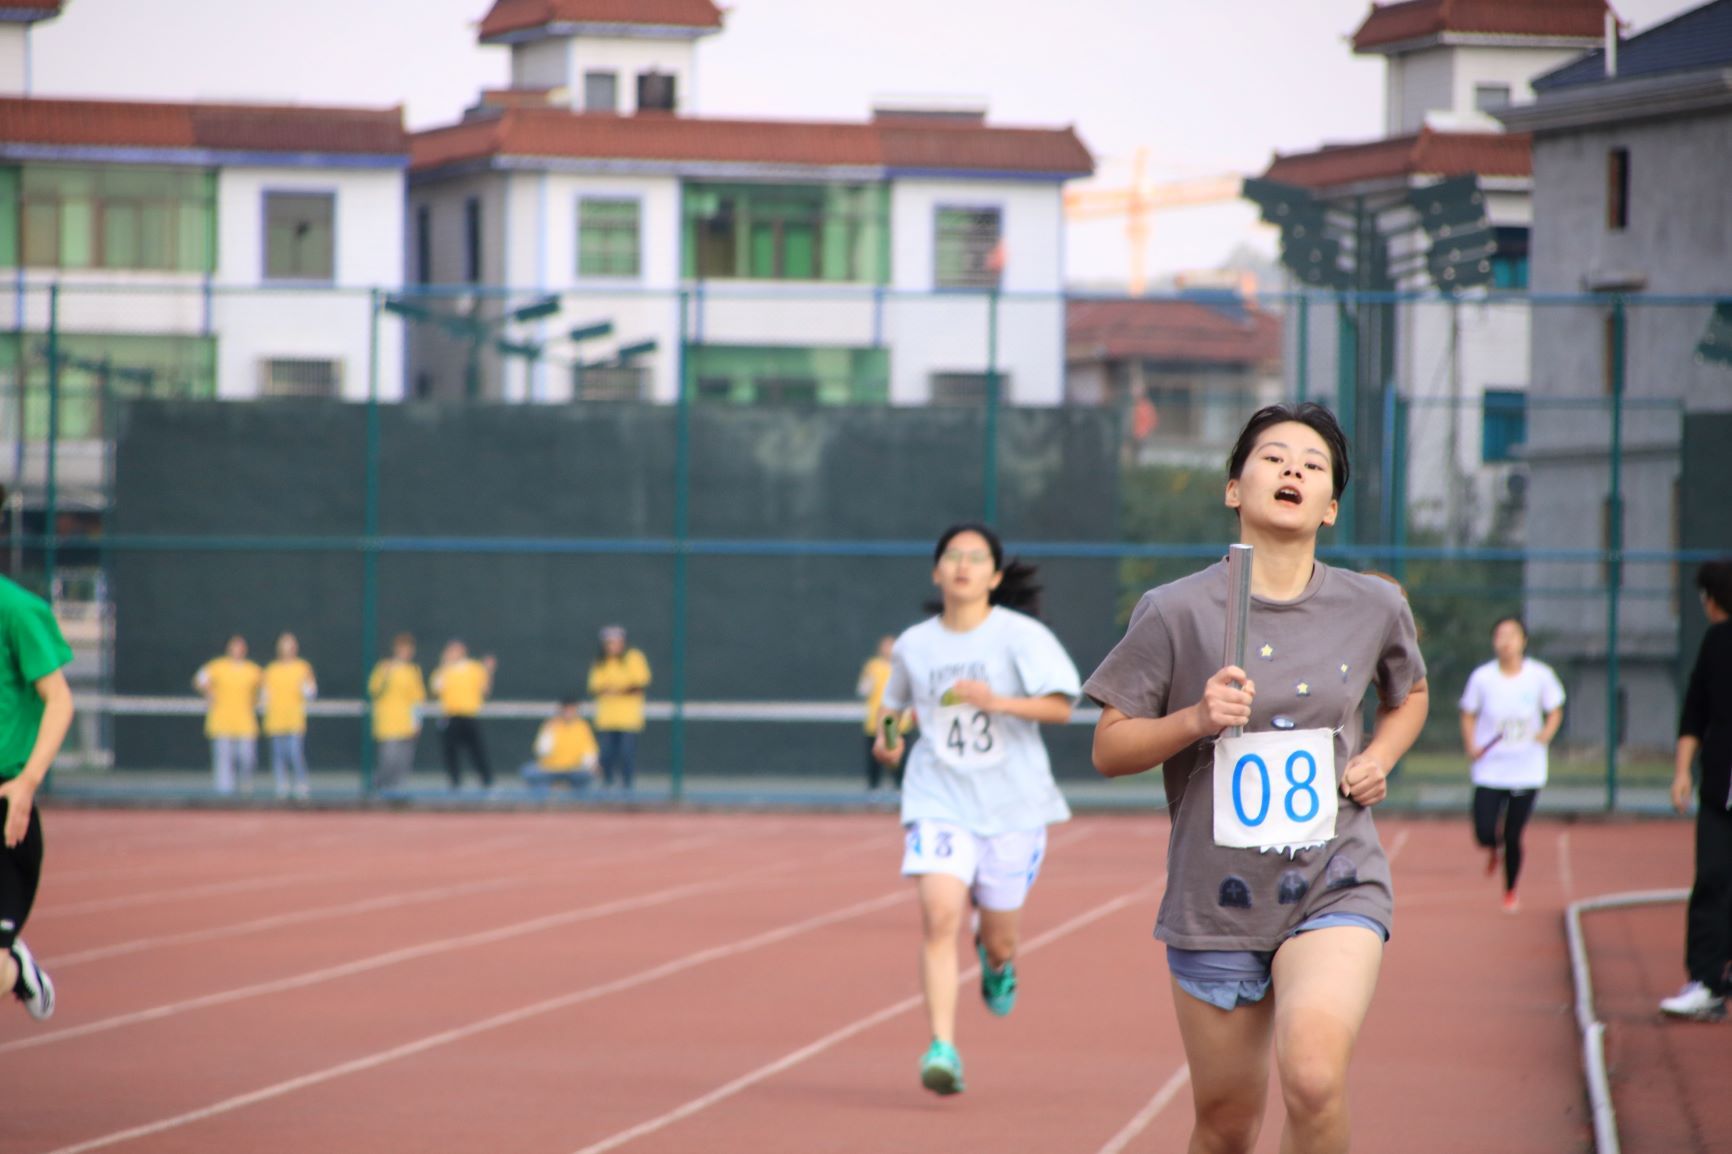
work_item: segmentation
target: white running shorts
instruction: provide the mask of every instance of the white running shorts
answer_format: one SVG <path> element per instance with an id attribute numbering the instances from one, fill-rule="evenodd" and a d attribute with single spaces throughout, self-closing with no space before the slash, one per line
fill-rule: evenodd
<path id="1" fill-rule="evenodd" d="M 1004 911 L 1021 909 L 1042 865 L 1047 839 L 1047 828 L 988 836 L 977 835 L 954 823 L 931 819 L 918 819 L 905 824 L 905 850 L 901 870 L 904 877 L 936 873 L 957 877 L 970 886 L 976 905 L 983 909 Z"/>

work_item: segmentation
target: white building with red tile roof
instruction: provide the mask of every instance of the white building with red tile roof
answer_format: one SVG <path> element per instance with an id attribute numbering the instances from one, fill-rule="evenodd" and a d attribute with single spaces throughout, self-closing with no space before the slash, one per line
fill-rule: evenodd
<path id="1" fill-rule="evenodd" d="M 59 394 L 60 482 L 72 504 L 98 503 L 105 394 L 244 398 L 268 395 L 364 397 L 375 363 L 382 395 L 396 397 L 402 382 L 402 338 L 389 320 L 376 347 L 369 304 L 373 288 L 402 282 L 404 176 L 410 153 L 402 110 L 52 99 L 0 96 L 0 256 L 14 271 L 0 291 L 0 308 L 12 320 L 0 337 L 0 388 L 5 389 L 4 436 L 25 441 L 23 489 L 41 485 L 51 376 Z M 60 372 L 51 375 L 47 333 L 55 331 Z"/>
<path id="2" fill-rule="evenodd" d="M 1015 403 L 1055 404 L 1063 400 L 1064 346 L 1062 185 L 1094 168 L 1091 156 L 1072 129 L 997 127 L 978 109 L 883 109 L 864 122 L 710 119 L 690 114 L 696 42 L 720 29 L 722 16 L 709 0 L 498 0 L 481 23 L 481 40 L 511 49 L 513 88 L 485 94 L 461 122 L 415 134 L 409 192 L 410 281 L 432 309 L 490 309 L 510 342 L 546 356 L 483 355 L 481 395 L 543 400 L 632 395 L 666 402 L 678 395 L 682 367 L 701 401 L 813 403 L 912 403 L 979 400 L 989 368 L 1000 373 L 1003 395 Z M 428 395 L 458 395 L 471 387 L 462 341 L 423 323 L 411 343 L 413 390 Z M 559 298 L 559 314 L 514 327 L 501 318 L 514 306 L 549 296 Z M 480 306 L 450 295 L 472 285 L 511 285 L 513 298 Z M 600 327 L 611 333 L 571 343 L 568 333 Z M 625 363 L 616 351 L 654 347 Z"/>

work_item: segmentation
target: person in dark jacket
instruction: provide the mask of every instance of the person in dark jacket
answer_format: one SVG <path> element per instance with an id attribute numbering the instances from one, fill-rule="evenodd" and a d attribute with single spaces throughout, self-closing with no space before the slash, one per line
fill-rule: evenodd
<path id="1" fill-rule="evenodd" d="M 1679 993 L 1659 1003 L 1664 1014 L 1716 1021 L 1725 1017 L 1727 994 L 1732 991 L 1732 796 L 1732 620 L 1732 560 L 1705 563 L 1698 571 L 1697 584 L 1709 624 L 1687 685 L 1680 717 L 1671 800 L 1680 813 L 1687 812 L 1692 786 L 1692 763 L 1699 755 L 1698 808 L 1696 823 L 1695 878 L 1687 909 L 1685 960 L 1689 981 Z"/>

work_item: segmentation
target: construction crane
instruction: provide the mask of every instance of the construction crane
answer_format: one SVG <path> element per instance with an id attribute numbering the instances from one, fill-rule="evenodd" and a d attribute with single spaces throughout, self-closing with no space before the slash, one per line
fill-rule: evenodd
<path id="1" fill-rule="evenodd" d="M 1144 178 L 1149 152 L 1148 148 L 1138 148 L 1134 154 L 1132 179 L 1129 185 L 1120 187 L 1069 189 L 1064 196 L 1066 218 L 1073 221 L 1088 221 L 1123 217 L 1130 262 L 1128 286 L 1131 295 L 1142 295 L 1146 282 L 1144 263 L 1150 228 L 1149 218 L 1155 211 L 1236 201 L 1240 199 L 1243 178 L 1236 175 L 1223 175 L 1160 183 L 1148 183 Z"/>

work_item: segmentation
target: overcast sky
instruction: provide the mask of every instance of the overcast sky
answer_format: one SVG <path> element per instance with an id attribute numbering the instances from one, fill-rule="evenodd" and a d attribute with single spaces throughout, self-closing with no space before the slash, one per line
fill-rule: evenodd
<path id="1" fill-rule="evenodd" d="M 1371 8 L 1366 0 L 876 0 L 732 0 L 723 32 L 699 44 L 695 111 L 701 114 L 810 119 L 863 119 L 877 97 L 916 95 L 979 100 L 997 124 L 1075 126 L 1110 184 L 1126 179 L 1135 148 L 1148 147 L 1156 179 L 1261 170 L 1274 154 L 1375 137 L 1382 127 L 1382 60 L 1354 57 L 1346 40 Z M 476 45 L 475 28 L 493 0 L 72 0 L 61 18 L 37 28 L 34 38 L 34 91 L 39 95 L 274 101 L 406 107 L 407 123 L 416 130 L 454 120 L 482 88 L 507 82 L 507 50 Z M 1147 261 L 1151 272 L 1213 267 L 1243 243 L 1272 253 L 1273 233 L 1259 226 L 1249 205 L 1234 204 L 1157 214 Z M 1127 264 L 1122 225 L 1103 223 L 1073 227 L 1065 256 L 1072 281 L 1122 280 Z M 1695 5 L 1692 0 L 1618 0 L 1617 10 L 1639 30 Z"/>

